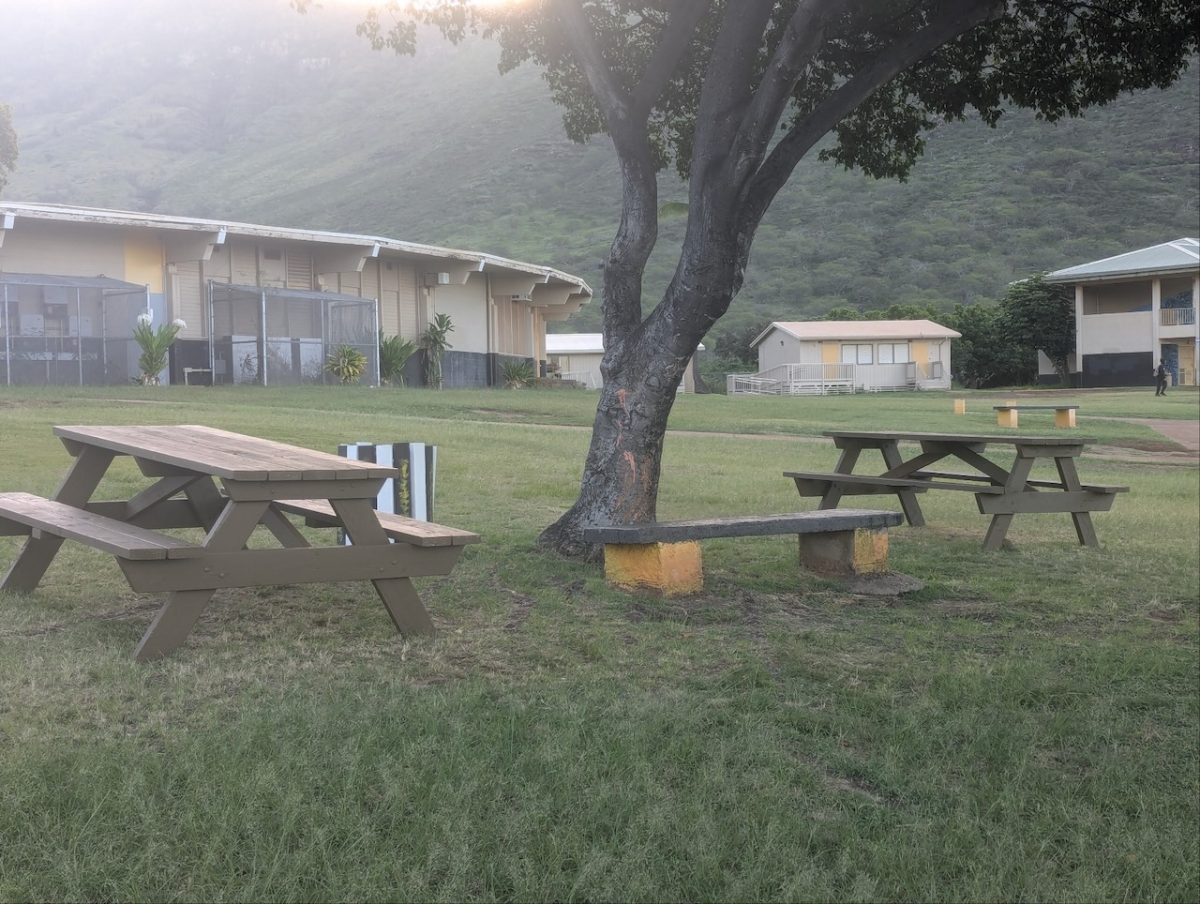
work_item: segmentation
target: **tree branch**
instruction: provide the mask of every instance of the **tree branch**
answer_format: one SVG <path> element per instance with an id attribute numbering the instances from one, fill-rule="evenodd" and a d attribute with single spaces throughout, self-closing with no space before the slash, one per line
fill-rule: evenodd
<path id="1" fill-rule="evenodd" d="M 826 97 L 806 116 L 794 125 L 775 147 L 744 189 L 739 232 L 752 234 L 774 197 L 790 177 L 795 167 L 814 144 L 882 86 L 944 45 L 984 23 L 1001 18 L 1006 12 L 1005 0 L 972 0 L 972 2 L 950 4 L 942 17 L 892 44 L 867 68 L 860 71 Z"/>
<path id="2" fill-rule="evenodd" d="M 629 120 L 629 97 L 620 87 L 613 72 L 603 58 L 582 8 L 580 0 L 555 0 L 554 5 L 558 11 L 568 44 L 576 61 L 588 82 L 592 94 L 605 117 L 611 131 Z"/>
<path id="3" fill-rule="evenodd" d="M 739 186 L 760 164 L 767 147 L 790 100 L 798 78 L 823 42 L 825 28 L 830 20 L 851 5 L 849 0 L 802 0 L 789 21 L 761 82 L 743 116 L 733 156 L 737 170 L 732 174 Z"/>
<path id="4" fill-rule="evenodd" d="M 683 0 L 682 7 L 675 10 L 664 29 L 659 43 L 645 69 L 638 87 L 634 92 L 633 105 L 639 116 L 647 116 L 669 81 L 690 43 L 697 25 L 711 6 L 712 0 Z"/>

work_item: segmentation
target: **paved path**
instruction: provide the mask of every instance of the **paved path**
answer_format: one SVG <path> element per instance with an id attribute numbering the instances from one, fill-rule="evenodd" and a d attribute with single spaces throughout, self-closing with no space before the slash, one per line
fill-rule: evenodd
<path id="1" fill-rule="evenodd" d="M 1175 419 L 1091 416 L 1091 419 L 1101 420 L 1110 420 L 1141 425 L 1154 430 L 1170 440 L 1182 446 L 1192 454 L 1200 454 L 1200 421 Z"/>

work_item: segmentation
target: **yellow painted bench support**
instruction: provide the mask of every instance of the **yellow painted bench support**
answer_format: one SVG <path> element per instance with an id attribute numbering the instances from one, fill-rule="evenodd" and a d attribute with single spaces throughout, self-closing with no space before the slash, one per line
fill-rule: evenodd
<path id="1" fill-rule="evenodd" d="M 606 544 L 604 553 L 605 575 L 607 583 L 625 590 L 648 591 L 667 597 L 683 596 L 699 592 L 703 587 L 702 553 L 698 541 L 686 541 L 674 543 Z"/>
<path id="2" fill-rule="evenodd" d="M 818 534 L 808 534 L 799 536 L 800 564 L 807 569 L 822 574 L 846 575 L 873 574 L 887 571 L 889 542 L 887 528 L 861 528 L 856 530 Z"/>
<path id="3" fill-rule="evenodd" d="M 1019 417 L 1017 408 L 1009 408 L 997 411 L 997 425 L 1001 427 L 1014 428 L 1019 428 Z"/>
<path id="4" fill-rule="evenodd" d="M 1070 408 L 1068 409 L 1057 409 L 1055 413 L 1055 428 L 1076 428 L 1076 409 Z"/>
<path id="5" fill-rule="evenodd" d="M 954 415 L 966 415 L 966 400 L 961 398 L 954 400 Z"/>

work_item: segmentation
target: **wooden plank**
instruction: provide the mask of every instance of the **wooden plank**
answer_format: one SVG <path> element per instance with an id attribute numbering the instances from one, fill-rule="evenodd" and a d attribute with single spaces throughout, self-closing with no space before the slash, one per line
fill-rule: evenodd
<path id="1" fill-rule="evenodd" d="M 630 544 L 661 542 L 678 542 L 711 538 L 820 533 L 868 528 L 881 528 L 900 525 L 902 518 L 898 512 L 844 509 L 754 516 L 743 516 L 623 525 L 585 527 L 582 536 L 588 542 Z"/>
<path id="2" fill-rule="evenodd" d="M 932 489 L 939 489 L 972 492 L 989 492 L 989 488 L 973 484 L 958 484 L 950 482 L 908 478 L 881 477 L 865 475 L 850 475 L 826 473 L 783 472 L 785 477 L 790 477 L 798 481 L 805 481 L 810 490 L 818 484 L 837 484 L 846 495 L 885 493 L 903 489 L 921 492 Z M 821 493 L 809 491 L 801 495 L 821 495 Z M 1001 488 L 994 488 L 999 492 Z"/>
<path id="3" fill-rule="evenodd" d="M 222 484 L 225 494 L 236 501 L 277 501 L 315 498 L 330 499 L 376 499 L 384 478 L 315 481 L 305 480 L 283 481 L 242 481 L 222 478 Z"/>
<path id="4" fill-rule="evenodd" d="M 980 513 L 986 514 L 1065 513 L 1078 512 L 1109 511 L 1115 502 L 1115 495 L 1111 493 L 1094 493 L 1083 491 L 1064 491 L 1060 492 L 1022 492 L 999 495 L 982 495 L 977 498 Z"/>
<path id="5" fill-rule="evenodd" d="M 921 478 L 974 481 L 988 482 L 992 479 L 983 474 L 975 474 L 921 470 L 912 475 L 917 478 Z M 1128 492 L 1130 487 L 1087 484 L 1083 484 L 1080 488 L 1091 492 L 1106 493 L 1115 493 Z M 1025 482 L 1027 486 L 1042 488 L 1066 489 L 1061 481 L 1034 479 L 1030 479 Z"/>
<path id="6" fill-rule="evenodd" d="M 0 536 L 28 536 L 31 532 L 32 528 L 27 525 L 23 524 L 0 517 Z"/>
<path id="7" fill-rule="evenodd" d="M 1066 443 L 1081 446 L 1097 442 L 1093 437 L 1079 437 L 1066 440 L 1061 436 L 1007 436 L 999 434 L 954 434 L 896 431 L 848 431 L 834 430 L 824 431 L 822 435 L 835 439 L 916 442 L 938 442 L 980 444 L 1004 444 L 1047 445 L 1060 446 Z"/>
<path id="8" fill-rule="evenodd" d="M 54 428 L 56 434 L 66 442 L 87 446 L 93 446 L 173 467 L 235 480 L 359 479 L 365 477 L 395 477 L 398 470 L 364 462 L 352 461 L 335 455 L 198 425 L 153 425 L 149 426 L 59 426 Z"/>
<path id="9" fill-rule="evenodd" d="M 138 527 L 69 505 L 26 493 L 0 493 L 0 512 L 6 519 L 27 525 L 54 536 L 77 541 L 123 558 L 132 559 L 165 559 L 170 549 L 197 549 L 194 545 L 170 536 Z"/>
<path id="10" fill-rule="evenodd" d="M 131 518 L 124 518 L 127 503 L 123 501 L 102 501 L 88 502 L 85 507 L 86 511 L 150 530 L 208 527 L 200 522 L 188 501 L 171 499 L 161 502 Z"/>
<path id="11" fill-rule="evenodd" d="M 382 512 L 376 512 L 378 521 L 388 535 L 420 547 L 428 547 L 448 545 L 462 545 L 479 542 L 481 537 L 474 533 L 434 523 Z M 330 527 L 341 527 L 341 521 L 328 501 L 320 500 L 287 500 L 273 504 L 281 510 L 305 516 L 308 520 Z"/>

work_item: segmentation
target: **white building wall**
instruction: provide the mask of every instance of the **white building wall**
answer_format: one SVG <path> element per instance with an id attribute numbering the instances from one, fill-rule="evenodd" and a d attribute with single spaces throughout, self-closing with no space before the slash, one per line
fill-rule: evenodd
<path id="1" fill-rule="evenodd" d="M 759 372 L 764 371 L 777 366 L 794 363 L 802 363 L 802 345 L 816 345 L 816 343 L 804 343 L 779 329 L 773 329 L 760 343 L 758 347 L 759 363 Z M 819 349 L 813 363 L 820 361 Z"/>
<path id="2" fill-rule="evenodd" d="M 488 352 L 486 280 L 480 275 L 472 275 L 466 285 L 444 285 L 435 287 L 430 294 L 431 309 L 430 320 L 434 313 L 443 313 L 450 316 L 454 330 L 448 335 L 453 351 L 471 352 L 483 354 Z"/>
<path id="3" fill-rule="evenodd" d="M 1144 312 L 1086 315 L 1081 318 L 1084 325 L 1084 339 L 1077 351 L 1083 355 L 1140 352 L 1154 352 L 1152 313 Z"/>

